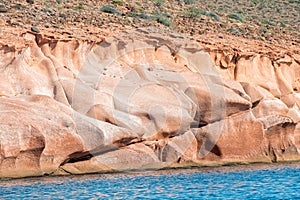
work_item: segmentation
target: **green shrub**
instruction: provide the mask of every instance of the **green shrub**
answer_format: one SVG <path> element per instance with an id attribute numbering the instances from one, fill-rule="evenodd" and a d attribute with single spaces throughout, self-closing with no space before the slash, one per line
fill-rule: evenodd
<path id="1" fill-rule="evenodd" d="M 56 5 L 56 8 L 58 9 L 62 9 L 65 8 L 61 5 Z"/>
<path id="2" fill-rule="evenodd" d="M 125 5 L 123 4 L 125 3 L 121 0 L 112 0 L 112 3 L 117 4 L 121 6 Z"/>
<path id="3" fill-rule="evenodd" d="M 207 12 L 206 10 L 205 15 L 213 18 L 217 21 L 221 21 L 220 20 L 219 14 L 218 16 L 216 13 L 212 12 Z"/>
<path id="4" fill-rule="evenodd" d="M 210 12 L 199 9 L 193 7 L 185 9 L 184 16 L 191 18 L 195 18 L 201 15 L 203 15 L 214 18 L 216 21 L 220 21 L 221 20 L 218 14 L 214 13 L 215 12 Z"/>
<path id="5" fill-rule="evenodd" d="M 134 11 L 140 12 L 140 13 L 144 12 L 144 9 L 143 8 L 139 6 L 135 6 L 134 9 Z"/>
<path id="6" fill-rule="evenodd" d="M 271 21 L 269 21 L 271 20 L 267 18 L 263 18 L 262 20 L 261 18 L 261 23 L 266 24 L 264 25 L 276 26 L 276 24 Z"/>
<path id="7" fill-rule="evenodd" d="M 195 0 L 184 0 L 185 4 L 194 4 L 195 2 Z"/>
<path id="8" fill-rule="evenodd" d="M 263 28 L 261 29 L 262 33 L 266 34 L 268 31 L 266 28 Z"/>
<path id="9" fill-rule="evenodd" d="M 121 14 L 123 13 L 112 6 L 110 5 L 105 5 L 101 7 L 100 10 L 102 12 L 113 14 Z"/>
<path id="10" fill-rule="evenodd" d="M 296 3 L 300 4 L 300 0 L 289 0 L 289 3 Z"/>
<path id="11" fill-rule="evenodd" d="M 226 31 L 228 31 L 236 35 L 241 35 L 241 32 L 238 30 L 234 28 L 230 28 Z"/>
<path id="12" fill-rule="evenodd" d="M 76 5 L 78 6 L 74 6 L 73 9 L 77 10 L 81 10 L 85 8 L 81 5 Z"/>
<path id="13" fill-rule="evenodd" d="M 155 5 L 160 7 L 161 6 L 166 2 L 163 0 L 152 0 Z"/>
<path id="14" fill-rule="evenodd" d="M 140 18 L 150 20 L 151 18 L 149 15 L 143 12 L 144 13 L 139 14 L 139 16 Z"/>
<path id="15" fill-rule="evenodd" d="M 229 18 L 237 20 L 241 22 L 244 22 L 244 19 L 240 16 L 238 14 L 232 13 L 233 14 L 229 14 L 228 17 Z"/>
<path id="16" fill-rule="evenodd" d="M 136 18 L 140 18 L 149 20 L 152 18 L 150 16 L 143 12 L 144 13 L 137 13 L 133 11 L 134 12 L 131 12 L 129 16 L 132 17 Z"/>
<path id="17" fill-rule="evenodd" d="M 184 12 L 184 16 L 187 17 L 191 18 L 195 18 L 201 15 L 201 14 L 205 14 L 206 12 L 202 10 L 198 9 L 194 7 L 190 7 L 192 8 L 186 8 Z"/>
<path id="18" fill-rule="evenodd" d="M 172 23 L 170 22 L 168 18 L 167 18 L 162 15 L 156 15 L 155 17 L 157 22 L 169 27 L 169 25 L 170 27 Z"/>
<path id="19" fill-rule="evenodd" d="M 281 28 L 285 28 L 287 26 L 282 22 L 280 22 L 280 26 Z"/>
<path id="20" fill-rule="evenodd" d="M 260 10 L 261 10 L 266 7 L 266 0 L 262 0 L 259 5 L 258 8 Z"/>
<path id="21" fill-rule="evenodd" d="M 22 9 L 23 6 L 20 4 L 15 4 L 17 5 L 13 5 L 12 8 L 18 9 Z"/>

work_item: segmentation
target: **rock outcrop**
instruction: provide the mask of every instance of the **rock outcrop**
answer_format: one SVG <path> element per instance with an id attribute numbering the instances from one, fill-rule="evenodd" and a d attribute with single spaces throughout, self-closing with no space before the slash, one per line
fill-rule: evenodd
<path id="1" fill-rule="evenodd" d="M 204 50 L 196 41 L 177 35 L 149 29 L 132 30 L 95 42 L 68 40 L 55 40 L 41 34 L 26 33 L 21 36 L 31 42 L 27 48 L 19 50 L 3 44 L 0 48 L 0 177 L 14 177 L 37 176 L 48 174 L 76 174 L 188 166 L 193 165 L 200 166 L 247 162 L 270 162 L 300 160 L 300 54 L 287 55 L 275 59 L 265 54 L 222 53 L 220 49 L 213 49 L 208 45 Z"/>

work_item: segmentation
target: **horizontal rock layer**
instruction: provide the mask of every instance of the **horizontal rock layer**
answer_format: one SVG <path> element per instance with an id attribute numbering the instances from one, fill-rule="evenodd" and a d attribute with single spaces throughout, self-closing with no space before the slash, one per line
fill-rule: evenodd
<path id="1" fill-rule="evenodd" d="M 37 176 L 48 174 L 77 174 L 131 170 L 154 169 L 195 165 L 201 166 L 225 164 L 235 162 L 270 162 L 300 160 L 300 62 L 298 54 L 286 55 L 281 58 L 275 59 L 262 54 L 229 53 L 221 49 L 203 48 L 196 42 L 176 34 L 164 33 L 148 29 L 140 29 L 119 34 L 96 43 L 71 40 L 53 40 L 39 34 L 33 35 L 29 33 L 23 35 L 31 44 L 20 52 L 3 44 L 0 48 L 0 119 L 0 177 L 14 177 Z"/>

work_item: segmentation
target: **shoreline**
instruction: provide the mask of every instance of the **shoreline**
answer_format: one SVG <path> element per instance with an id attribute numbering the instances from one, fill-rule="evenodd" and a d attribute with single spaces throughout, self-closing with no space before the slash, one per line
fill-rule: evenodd
<path id="1" fill-rule="evenodd" d="M 81 174 L 55 175 L 34 176 L 30 177 L 10 178 L 0 178 L 0 183 L 8 183 L 13 182 L 12 186 L 19 183 L 17 182 L 28 181 L 48 181 L 50 182 L 56 179 L 61 180 L 61 181 L 70 179 L 74 180 L 78 180 L 85 179 L 85 177 L 92 178 L 109 178 L 114 177 L 135 176 L 139 176 L 154 175 L 152 176 L 161 175 L 175 175 L 179 174 L 200 173 L 221 173 L 228 172 L 247 171 L 269 169 L 290 167 L 293 168 L 300 168 L 300 161 L 282 161 L 284 162 L 268 163 L 259 162 L 253 163 L 230 163 L 222 165 L 206 166 L 185 166 L 174 168 L 150 169 L 138 170 L 120 171 L 104 172 Z M 30 185 L 30 183 L 27 184 Z"/>

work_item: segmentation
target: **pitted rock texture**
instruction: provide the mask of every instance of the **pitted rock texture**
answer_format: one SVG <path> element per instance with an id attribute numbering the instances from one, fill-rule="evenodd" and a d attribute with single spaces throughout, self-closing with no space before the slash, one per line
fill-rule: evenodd
<path id="1" fill-rule="evenodd" d="M 76 174 L 130 170 L 155 169 L 170 167 L 217 165 L 235 162 L 270 162 L 300 160 L 300 110 L 300 95 L 299 91 L 300 67 L 298 54 L 288 55 L 275 60 L 271 57 L 257 53 L 250 55 L 241 54 L 237 57 L 221 54 L 209 45 L 204 49 L 195 41 L 173 33 L 164 33 L 153 29 L 137 29 L 105 38 L 98 42 L 88 42 L 72 40 L 56 40 L 47 38 L 40 34 L 27 33 L 22 36 L 28 40 L 30 45 L 20 51 L 4 45 L 0 46 L 0 119 L 0 177 L 14 177 L 37 176 L 48 174 Z"/>

